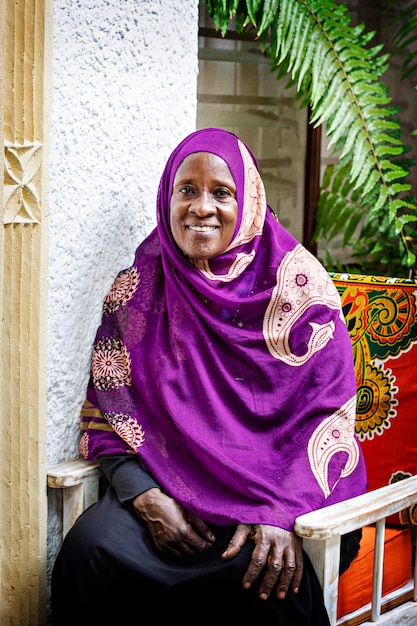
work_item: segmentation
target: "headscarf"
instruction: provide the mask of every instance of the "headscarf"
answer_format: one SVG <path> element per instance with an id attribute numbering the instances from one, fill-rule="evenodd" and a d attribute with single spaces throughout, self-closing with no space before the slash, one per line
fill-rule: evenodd
<path id="1" fill-rule="evenodd" d="M 222 129 L 208 128 L 191 133 L 171 152 L 161 178 L 157 196 L 157 226 L 137 249 L 133 265 L 119 273 L 104 301 L 102 321 L 93 344 L 91 380 L 82 413 L 83 435 L 79 447 L 85 458 L 96 459 L 104 455 L 136 454 L 143 468 L 150 472 L 163 491 L 209 523 L 224 525 L 236 523 L 265 523 L 292 530 L 296 516 L 365 491 L 365 469 L 355 433 L 356 393 L 352 350 L 338 294 L 325 268 L 280 225 L 267 203 L 257 163 L 249 148 L 235 135 Z M 197 152 L 210 152 L 224 159 L 235 181 L 238 212 L 235 232 L 225 253 L 209 260 L 191 261 L 177 246 L 170 231 L 170 204 L 176 170 L 187 156 Z"/>

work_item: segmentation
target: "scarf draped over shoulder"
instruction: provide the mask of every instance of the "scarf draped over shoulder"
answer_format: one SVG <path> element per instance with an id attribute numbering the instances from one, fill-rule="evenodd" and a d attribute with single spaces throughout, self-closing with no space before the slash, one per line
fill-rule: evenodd
<path id="1" fill-rule="evenodd" d="M 204 129 L 188 135 L 170 155 L 161 178 L 157 196 L 157 226 L 137 249 L 133 265 L 119 273 L 104 301 L 102 320 L 93 345 L 91 376 L 81 417 L 83 432 L 79 448 L 86 459 L 96 459 L 104 455 L 135 454 L 166 493 L 207 522 L 223 525 L 234 523 L 269 524 L 292 530 L 296 516 L 365 491 L 365 469 L 355 433 L 356 395 L 352 350 L 338 294 L 325 268 L 281 226 L 269 207 L 255 158 L 247 146 L 233 134 L 220 129 Z M 235 181 L 238 216 L 234 235 L 225 253 L 205 261 L 192 261 L 179 250 L 170 232 L 170 202 L 176 170 L 187 154 L 210 151 L 225 160 Z"/>

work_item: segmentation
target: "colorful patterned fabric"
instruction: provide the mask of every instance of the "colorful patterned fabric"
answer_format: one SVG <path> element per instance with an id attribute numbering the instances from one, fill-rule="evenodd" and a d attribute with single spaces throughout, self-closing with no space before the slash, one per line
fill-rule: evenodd
<path id="1" fill-rule="evenodd" d="M 374 489 L 402 479 L 417 473 L 417 281 L 405 279 L 341 274 L 332 274 L 333 280 L 341 296 L 343 310 L 353 346 L 358 396 L 356 430 L 365 458 L 370 489 Z M 399 515 L 402 523 L 417 523 L 417 511 L 415 507 Z M 391 522 L 399 520 L 397 516 L 390 518 Z"/>
<path id="2" fill-rule="evenodd" d="M 265 523 L 292 530 L 296 516 L 365 491 L 364 464 L 354 430 L 356 402 L 352 351 L 336 288 L 322 265 L 279 224 L 266 202 L 264 188 L 252 153 L 235 135 L 219 129 L 205 129 L 189 135 L 171 154 L 160 181 L 157 202 L 157 227 L 138 248 L 133 265 L 119 274 L 104 302 L 102 322 L 95 339 L 92 357 L 92 374 L 82 418 L 84 433 L 79 447 L 87 459 L 113 454 L 135 454 L 164 490 L 193 513 L 214 524 Z M 227 163 L 235 182 L 238 217 L 233 238 L 224 254 L 206 261 L 192 262 L 176 245 L 170 232 L 170 202 L 175 172 L 182 161 L 190 154 L 204 151 L 216 154 Z"/>

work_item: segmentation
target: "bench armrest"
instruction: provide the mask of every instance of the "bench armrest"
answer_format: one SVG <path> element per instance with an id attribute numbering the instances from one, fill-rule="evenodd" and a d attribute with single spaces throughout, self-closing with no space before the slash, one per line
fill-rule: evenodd
<path id="1" fill-rule="evenodd" d="M 99 494 L 99 483 L 100 479 L 103 475 L 99 462 L 87 461 L 81 458 L 78 458 L 52 466 L 48 469 L 47 476 L 47 483 L 49 488 L 58 488 L 63 490 L 63 538 L 72 526 L 79 515 L 92 504 L 98 500 Z"/>
<path id="2" fill-rule="evenodd" d="M 319 540 L 327 539 L 338 536 L 378 521 L 413 505 L 417 504 L 417 475 L 336 504 L 299 516 L 295 524 L 295 532 L 302 537 Z"/>
<path id="3" fill-rule="evenodd" d="M 384 551 L 385 518 L 404 509 L 417 504 L 417 475 L 339 503 L 299 516 L 295 523 L 295 533 L 303 538 L 303 546 L 311 560 L 322 587 L 324 600 L 332 626 L 337 623 L 337 606 L 339 579 L 340 551 L 341 535 L 371 524 L 376 524 L 374 551 L 374 566 L 372 604 L 372 621 L 379 624 L 392 622 L 381 621 L 382 583 Z"/>

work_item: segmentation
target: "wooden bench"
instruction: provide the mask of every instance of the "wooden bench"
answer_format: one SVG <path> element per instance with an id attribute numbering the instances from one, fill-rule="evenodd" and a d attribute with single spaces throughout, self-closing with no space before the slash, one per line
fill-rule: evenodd
<path id="1" fill-rule="evenodd" d="M 303 546 L 309 554 L 323 587 L 323 591 L 332 626 L 337 624 L 402 625 L 415 626 L 417 622 L 416 581 L 412 581 L 393 597 L 382 600 L 381 595 L 385 517 L 417 504 L 417 475 L 398 483 L 386 486 L 372 492 L 299 517 L 296 522 L 295 530 L 303 539 Z M 375 555 L 375 567 L 372 608 L 366 607 L 367 614 L 372 613 L 372 621 L 361 621 L 361 617 L 350 616 L 350 620 L 336 620 L 340 539 L 341 535 L 371 523 L 377 523 Z M 51 467 L 48 471 L 48 487 L 63 489 L 63 538 L 83 510 L 98 499 L 99 491 L 99 483 L 102 473 L 98 463 L 75 459 Z M 402 596 L 405 602 L 381 615 L 381 609 L 392 603 L 396 604 Z"/>
<path id="2" fill-rule="evenodd" d="M 303 538 L 303 546 L 309 555 L 322 586 L 325 602 L 330 618 L 331 626 L 338 624 L 384 624 L 392 626 L 399 624 L 413 626 L 417 625 L 417 603 L 416 568 L 414 568 L 414 577 L 401 589 L 386 597 L 382 598 L 382 579 L 384 563 L 384 541 L 385 521 L 388 516 L 417 504 L 417 475 L 397 483 L 392 484 L 340 503 L 301 516 L 296 520 L 295 529 L 296 533 Z M 371 606 L 366 606 L 351 615 L 336 619 L 339 578 L 340 539 L 341 535 L 370 524 L 376 524 L 372 597 Z M 414 547 L 414 563 L 417 564 L 417 553 Z M 394 605 L 391 609 L 383 613 L 390 605 Z"/>
<path id="3" fill-rule="evenodd" d="M 62 525 L 63 539 L 72 526 L 79 515 L 89 506 L 98 500 L 99 494 L 100 479 L 103 475 L 98 462 L 90 462 L 80 458 L 55 465 L 49 468 L 47 475 L 47 483 L 48 487 L 61 489 L 63 494 L 62 498 L 63 514 Z"/>

